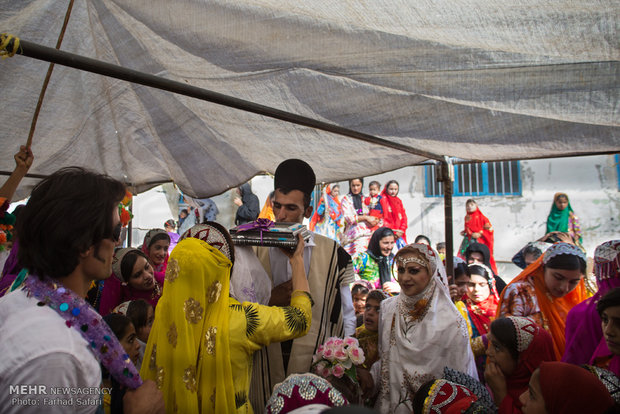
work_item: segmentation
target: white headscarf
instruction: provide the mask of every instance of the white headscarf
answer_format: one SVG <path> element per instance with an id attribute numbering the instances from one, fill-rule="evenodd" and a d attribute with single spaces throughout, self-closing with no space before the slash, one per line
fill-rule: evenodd
<path id="1" fill-rule="evenodd" d="M 437 254 L 429 246 L 422 244 L 412 244 L 402 248 L 396 257 L 417 250 L 426 260 L 426 268 L 432 276 L 426 288 L 420 294 L 410 297 L 403 293 L 382 302 L 380 320 L 380 372 L 375 381 L 379 383 L 380 393 L 376 407 L 382 413 L 412 413 L 411 399 L 419 387 L 428 380 L 441 378 L 444 368 L 448 367 L 468 374 L 477 379 L 477 373 L 465 321 L 452 302 L 447 287 L 442 282 L 438 268 L 443 268 Z"/>

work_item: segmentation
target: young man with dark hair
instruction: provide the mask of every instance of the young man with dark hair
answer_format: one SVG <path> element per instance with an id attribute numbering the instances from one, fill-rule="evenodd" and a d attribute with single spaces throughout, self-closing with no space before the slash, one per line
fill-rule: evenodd
<path id="1" fill-rule="evenodd" d="M 306 336 L 291 341 L 273 344 L 256 353 L 252 380 L 251 397 L 255 410 L 262 410 L 275 384 L 282 382 L 289 374 L 309 372 L 312 362 L 312 357 L 317 346 L 328 337 L 334 336 L 353 335 L 356 327 L 356 320 L 349 286 L 354 280 L 351 256 L 332 239 L 313 233 L 304 248 L 304 262 L 311 295 L 314 301 L 311 328 Z M 306 162 L 296 159 L 289 159 L 282 162 L 275 171 L 273 210 L 277 222 L 289 222 L 302 223 L 304 218 L 310 218 L 313 209 L 310 205 L 311 195 L 316 183 L 314 171 Z M 290 266 L 286 255 L 278 248 L 258 247 L 256 251 L 259 260 L 272 281 L 273 288 L 269 304 L 283 306 L 288 305 L 292 291 Z"/>
<path id="2" fill-rule="evenodd" d="M 20 236 L 19 263 L 30 272 L 23 288 L 10 293 L 0 300 L 0 330 L 4 333 L 0 339 L 0 403 L 4 412 L 73 412 L 94 413 L 98 408 L 101 400 L 98 391 L 102 380 L 100 362 L 113 373 L 125 373 L 127 384 L 136 390 L 127 392 L 124 402 L 125 413 L 159 412 L 164 409 L 162 397 L 152 381 L 140 385 L 139 377 L 133 365 L 124 362 L 118 341 L 102 327 L 103 321 L 93 308 L 83 300 L 92 282 L 110 277 L 114 247 L 120 236 L 121 225 L 117 207 L 125 193 L 125 185 L 107 176 L 94 173 L 78 167 L 70 167 L 58 171 L 42 181 L 33 189 L 30 199 L 21 212 L 18 230 Z"/>

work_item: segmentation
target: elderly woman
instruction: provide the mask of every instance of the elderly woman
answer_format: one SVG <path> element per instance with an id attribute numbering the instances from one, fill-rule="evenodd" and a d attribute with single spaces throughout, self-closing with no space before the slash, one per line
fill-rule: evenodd
<path id="1" fill-rule="evenodd" d="M 428 246 L 423 244 L 412 244 L 400 249 L 394 259 L 401 291 L 399 295 L 383 301 L 381 305 L 379 335 L 380 359 L 371 368 L 372 380 L 365 373 L 361 373 L 364 390 L 378 389 L 379 393 L 376 408 L 382 413 L 411 413 L 413 396 L 420 386 L 429 380 L 441 377 L 446 366 L 477 378 L 476 369 L 465 322 L 452 302 L 447 289 L 440 280 L 438 269 L 441 263 L 434 251 Z"/>
<path id="2" fill-rule="evenodd" d="M 166 274 L 166 290 L 156 310 L 155 321 L 150 334 L 141 370 L 142 377 L 154 379 L 163 393 L 167 412 L 192 413 L 252 413 L 248 397 L 253 353 L 264 345 L 296 338 L 306 334 L 311 325 L 311 300 L 303 262 L 304 241 L 300 238 L 295 252 L 286 251 L 292 270 L 292 293 L 289 307 L 271 307 L 248 302 L 240 303 L 229 295 L 230 274 L 234 261 L 234 247 L 226 229 L 214 222 L 192 227 L 172 253 Z"/>

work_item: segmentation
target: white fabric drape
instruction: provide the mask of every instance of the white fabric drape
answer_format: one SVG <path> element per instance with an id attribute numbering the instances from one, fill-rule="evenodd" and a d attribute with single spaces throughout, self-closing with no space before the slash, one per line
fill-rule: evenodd
<path id="1" fill-rule="evenodd" d="M 619 0 L 546 1 L 522 0 L 326 1 L 261 0 L 216 1 L 180 0 L 76 0 L 61 49 L 342 126 L 441 155 L 480 160 L 513 159 L 615 151 L 620 148 L 617 20 L 620 10 Z M 80 165 L 104 172 L 144 190 L 158 182 L 173 180 L 189 196 L 204 197 L 220 193 L 261 172 L 272 172 L 284 158 L 296 157 L 308 160 L 320 181 L 328 182 L 378 173 L 422 162 L 425 158 L 178 95 L 56 65 L 51 78 L 34 137 L 33 149 L 36 159 L 31 173 L 48 174 L 63 166 Z M 26 139 L 48 63 L 16 55 L 0 62 L 2 93 L 0 171 L 11 171 L 14 164 L 11 156 Z M 0 28 L 32 42 L 54 47 L 69 0 L 0 0 Z M 32 182 L 25 181 L 17 196 L 27 195 Z"/>

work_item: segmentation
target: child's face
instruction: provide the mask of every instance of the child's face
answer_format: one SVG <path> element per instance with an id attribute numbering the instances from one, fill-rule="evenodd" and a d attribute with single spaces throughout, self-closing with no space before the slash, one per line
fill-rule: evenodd
<path id="1" fill-rule="evenodd" d="M 131 322 L 127 328 L 124 335 L 120 340 L 121 345 L 122 345 L 125 352 L 129 357 L 134 364 L 136 364 L 138 360 L 139 354 L 140 345 L 137 340 L 135 328 Z"/>
<path id="2" fill-rule="evenodd" d="M 154 318 L 154 311 L 152 306 L 149 306 L 147 312 L 147 318 L 145 326 L 141 327 L 137 330 L 137 337 L 141 342 L 147 343 L 150 332 L 153 324 Z"/>
<path id="3" fill-rule="evenodd" d="M 394 183 L 392 183 L 388 186 L 387 191 L 387 193 L 391 196 L 397 196 L 399 189 L 398 184 Z"/>
<path id="4" fill-rule="evenodd" d="M 562 211 L 563 210 L 568 206 L 568 200 L 566 197 L 560 196 L 555 200 L 555 204 L 558 210 Z"/>
<path id="5" fill-rule="evenodd" d="M 358 293 L 353 294 L 352 298 L 356 315 L 358 315 L 364 313 L 365 306 L 366 302 L 366 298 L 368 294 L 366 293 L 356 292 Z"/>
<path id="6" fill-rule="evenodd" d="M 455 283 L 458 289 L 458 294 L 460 299 L 463 295 L 467 294 L 468 283 L 470 282 L 470 277 L 465 274 L 460 276 L 455 279 Z"/>
<path id="7" fill-rule="evenodd" d="M 371 197 L 376 197 L 379 193 L 380 191 L 379 186 L 373 185 L 372 184 L 369 188 L 369 193 Z"/>
<path id="8" fill-rule="evenodd" d="M 335 197 L 339 196 L 339 186 L 333 186 L 331 190 L 331 194 L 334 198 Z"/>
<path id="9" fill-rule="evenodd" d="M 468 213 L 472 213 L 476 211 L 477 209 L 477 205 L 474 203 L 467 203 L 466 206 L 466 210 Z"/>
<path id="10" fill-rule="evenodd" d="M 378 326 L 380 311 L 380 302 L 374 299 L 369 299 L 366 303 L 365 307 L 364 316 L 364 322 L 365 328 L 369 330 L 374 332 L 378 331 Z"/>

